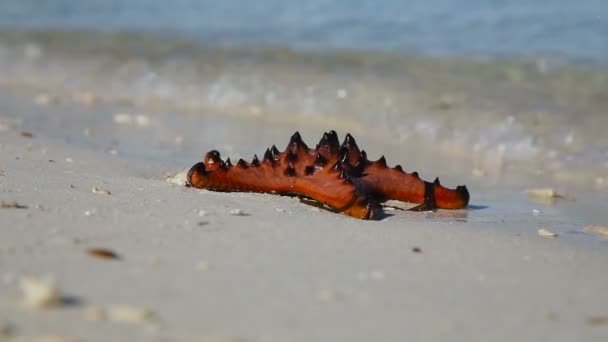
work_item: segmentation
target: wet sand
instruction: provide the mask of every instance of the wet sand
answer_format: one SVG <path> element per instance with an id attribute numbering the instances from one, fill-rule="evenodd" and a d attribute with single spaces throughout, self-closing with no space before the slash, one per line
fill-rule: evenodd
<path id="1" fill-rule="evenodd" d="M 41 100 L 40 94 L 4 92 L 0 102 L 0 200 L 19 205 L 0 209 L 0 340 L 30 341 L 51 336 L 80 341 L 128 340 L 133 341 L 384 341 L 407 340 L 461 341 L 482 340 L 502 341 L 573 340 L 604 341 L 608 335 L 608 274 L 604 271 L 608 258 L 608 239 L 583 229 L 587 224 L 608 225 L 605 191 L 573 184 L 513 175 L 508 182 L 475 169 L 475 165 L 440 155 L 413 153 L 418 146 L 403 146 L 364 134 L 356 137 L 372 158 L 385 152 L 389 163 L 417 169 L 425 180 L 440 176 L 445 185 L 467 184 L 473 196 L 469 210 L 417 213 L 387 207 L 388 218 L 375 222 L 363 221 L 317 209 L 290 198 L 256 194 L 215 193 L 187 188 L 165 180 L 197 162 L 208 149 L 218 148 L 224 156 L 249 158 L 275 142 L 281 148 L 296 128 L 312 146 L 325 130 L 336 128 L 342 137 L 347 128 L 305 123 L 272 123 L 259 118 L 238 118 L 212 113 L 197 116 L 130 109 L 117 106 L 89 106 Z M 26 307 L 20 285 L 23 279 L 51 280 L 62 296 L 53 307 L 42 310 Z M 524 190 L 547 185 L 569 195 L 567 199 L 534 200 Z M 103 259 L 86 252 L 93 247 L 114 251 L 120 259 Z M 114 316 L 107 313 L 118 304 L 133 309 Z M 538 236 L 540 227 L 556 233 L 557 237 Z"/>

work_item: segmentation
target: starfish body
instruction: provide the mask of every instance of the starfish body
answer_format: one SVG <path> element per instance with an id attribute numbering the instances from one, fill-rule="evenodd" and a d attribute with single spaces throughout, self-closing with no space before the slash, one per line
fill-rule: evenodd
<path id="1" fill-rule="evenodd" d="M 333 211 L 341 212 L 360 219 L 378 219 L 382 217 L 381 202 L 391 199 L 420 204 L 411 210 L 458 209 L 467 207 L 469 194 L 465 186 L 459 186 L 455 189 L 444 188 L 437 179 L 432 183 L 421 180 L 416 172 L 410 174 L 403 171 L 399 165 L 389 169 L 384 157 L 372 162 L 368 160 L 365 151 L 359 149 L 353 137 L 349 133 L 341 145 L 334 130 L 324 134 L 315 149 L 309 148 L 302 140 L 300 134 L 296 132 L 282 153 L 274 146 L 267 149 L 261 162 L 256 155 L 250 163 L 240 159 L 234 166 L 229 159 L 223 161 L 218 151 L 212 150 L 206 154 L 203 161 L 194 165 L 188 173 L 188 184 L 196 188 L 228 192 L 233 191 L 271 193 L 307 197 L 318 201 Z"/>

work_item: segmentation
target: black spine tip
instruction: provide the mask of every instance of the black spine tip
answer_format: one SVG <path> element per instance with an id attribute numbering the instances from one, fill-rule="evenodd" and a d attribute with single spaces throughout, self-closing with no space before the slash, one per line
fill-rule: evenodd
<path id="1" fill-rule="evenodd" d="M 440 186 L 440 184 L 441 186 L 440 181 L 438 177 L 434 180 L 433 184 L 436 186 Z"/>
<path id="2" fill-rule="evenodd" d="M 258 158 L 255 154 L 252 160 L 251 165 L 256 167 L 260 166 L 260 163 Z"/>
<path id="3" fill-rule="evenodd" d="M 220 153 L 216 150 L 211 150 L 213 151 L 209 151 L 207 155 L 209 158 L 215 162 L 219 162 L 221 161 L 221 157 Z"/>
<path id="4" fill-rule="evenodd" d="M 396 165 L 394 168 L 396 171 L 403 172 L 403 167 L 402 169 L 401 165 Z"/>
<path id="5" fill-rule="evenodd" d="M 365 163 L 369 162 L 368 161 L 367 156 L 367 154 L 365 150 L 361 150 L 360 154 L 361 156 L 361 161 Z"/>
<path id="6" fill-rule="evenodd" d="M 353 149 L 358 149 L 355 139 L 348 133 L 345 138 L 341 146 L 342 149 L 350 150 Z"/>
<path id="7" fill-rule="evenodd" d="M 411 175 L 415 178 L 420 179 L 418 172 L 414 171 Z"/>
<path id="8" fill-rule="evenodd" d="M 244 168 L 248 166 L 246 162 L 242 158 L 238 160 L 237 165 L 239 167 Z"/>
<path id="9" fill-rule="evenodd" d="M 276 160 L 275 161 L 279 159 L 279 157 L 280 151 L 275 147 L 277 146 L 273 145 L 270 151 L 272 159 Z"/>
<path id="10" fill-rule="evenodd" d="M 320 147 L 325 147 L 329 145 L 329 138 L 328 133 L 324 133 L 317 146 L 317 150 Z"/>
<path id="11" fill-rule="evenodd" d="M 331 130 L 328 134 L 328 140 L 329 146 L 333 149 L 337 148 L 339 146 L 339 142 L 337 134 L 334 130 Z"/>
<path id="12" fill-rule="evenodd" d="M 305 174 L 308 176 L 313 175 L 315 173 L 316 169 L 313 165 L 310 165 L 305 167 Z"/>
<path id="13" fill-rule="evenodd" d="M 383 155 L 378 159 L 377 163 L 381 166 L 384 167 L 388 166 L 387 165 L 386 159 L 384 155 Z"/>
<path id="14" fill-rule="evenodd" d="M 297 130 L 292 136 L 290 139 L 290 144 L 295 143 L 299 145 L 301 142 L 302 144 L 302 139 L 300 134 Z"/>

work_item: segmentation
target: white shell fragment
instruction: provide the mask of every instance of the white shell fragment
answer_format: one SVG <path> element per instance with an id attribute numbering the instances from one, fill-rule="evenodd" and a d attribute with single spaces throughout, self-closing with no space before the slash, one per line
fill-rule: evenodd
<path id="1" fill-rule="evenodd" d="M 56 307 L 61 304 L 61 300 L 60 291 L 50 282 L 40 280 L 31 278 L 23 278 L 20 282 L 20 286 L 23 296 L 23 303 L 28 307 L 35 309 L 46 309 Z"/>
<path id="2" fill-rule="evenodd" d="M 229 214 L 235 216 L 247 216 L 247 214 L 241 209 L 236 208 L 238 209 L 233 209 L 229 211 Z"/>
<path id="3" fill-rule="evenodd" d="M 92 190 L 93 193 L 98 194 L 107 195 L 111 195 L 111 192 L 108 190 L 95 187 L 93 187 Z"/>
<path id="4" fill-rule="evenodd" d="M 573 196 L 559 192 L 551 188 L 532 188 L 525 191 L 530 196 L 538 199 L 545 200 L 549 201 L 557 199 L 564 199 L 574 201 L 575 199 Z"/>
<path id="5" fill-rule="evenodd" d="M 186 186 L 187 182 L 187 176 L 188 170 L 184 170 L 184 171 L 178 173 L 172 176 L 167 177 L 166 180 L 168 183 L 173 184 L 180 186 Z"/>
<path id="6" fill-rule="evenodd" d="M 551 231 L 545 228 L 542 228 L 538 229 L 538 235 L 542 237 L 553 238 L 559 237 L 558 236 L 558 234 Z"/>
<path id="7" fill-rule="evenodd" d="M 106 308 L 107 319 L 113 321 L 131 323 L 144 323 L 151 322 L 155 320 L 155 313 L 151 310 L 147 308 L 143 307 L 130 306 L 126 305 L 118 305 Z"/>

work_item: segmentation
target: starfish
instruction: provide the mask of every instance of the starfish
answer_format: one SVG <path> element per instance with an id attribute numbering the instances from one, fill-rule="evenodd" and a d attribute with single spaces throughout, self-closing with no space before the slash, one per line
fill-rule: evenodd
<path id="1" fill-rule="evenodd" d="M 352 136 L 348 134 L 340 145 L 337 134 L 333 130 L 324 134 L 314 150 L 310 148 L 303 142 L 299 132 L 294 133 L 284 151 L 280 152 L 274 145 L 266 150 L 261 161 L 255 155 L 250 163 L 240 159 L 234 166 L 229 159 L 223 161 L 219 152 L 214 150 L 207 153 L 203 161 L 194 165 L 188 173 L 188 184 L 196 188 L 228 192 L 232 191 L 270 193 L 311 198 L 325 205 L 328 209 L 362 219 L 378 219 L 382 217 L 381 203 L 390 199 L 420 204 L 410 210 L 419 211 L 441 209 L 459 209 L 466 208 L 470 197 L 466 186 L 459 186 L 455 189 L 449 189 L 442 186 L 437 178 L 431 183 L 420 179 L 418 172 L 408 173 L 404 172 L 401 166 L 388 167 L 384 156 L 375 161 L 368 161 L 365 150 L 360 150 Z"/>

